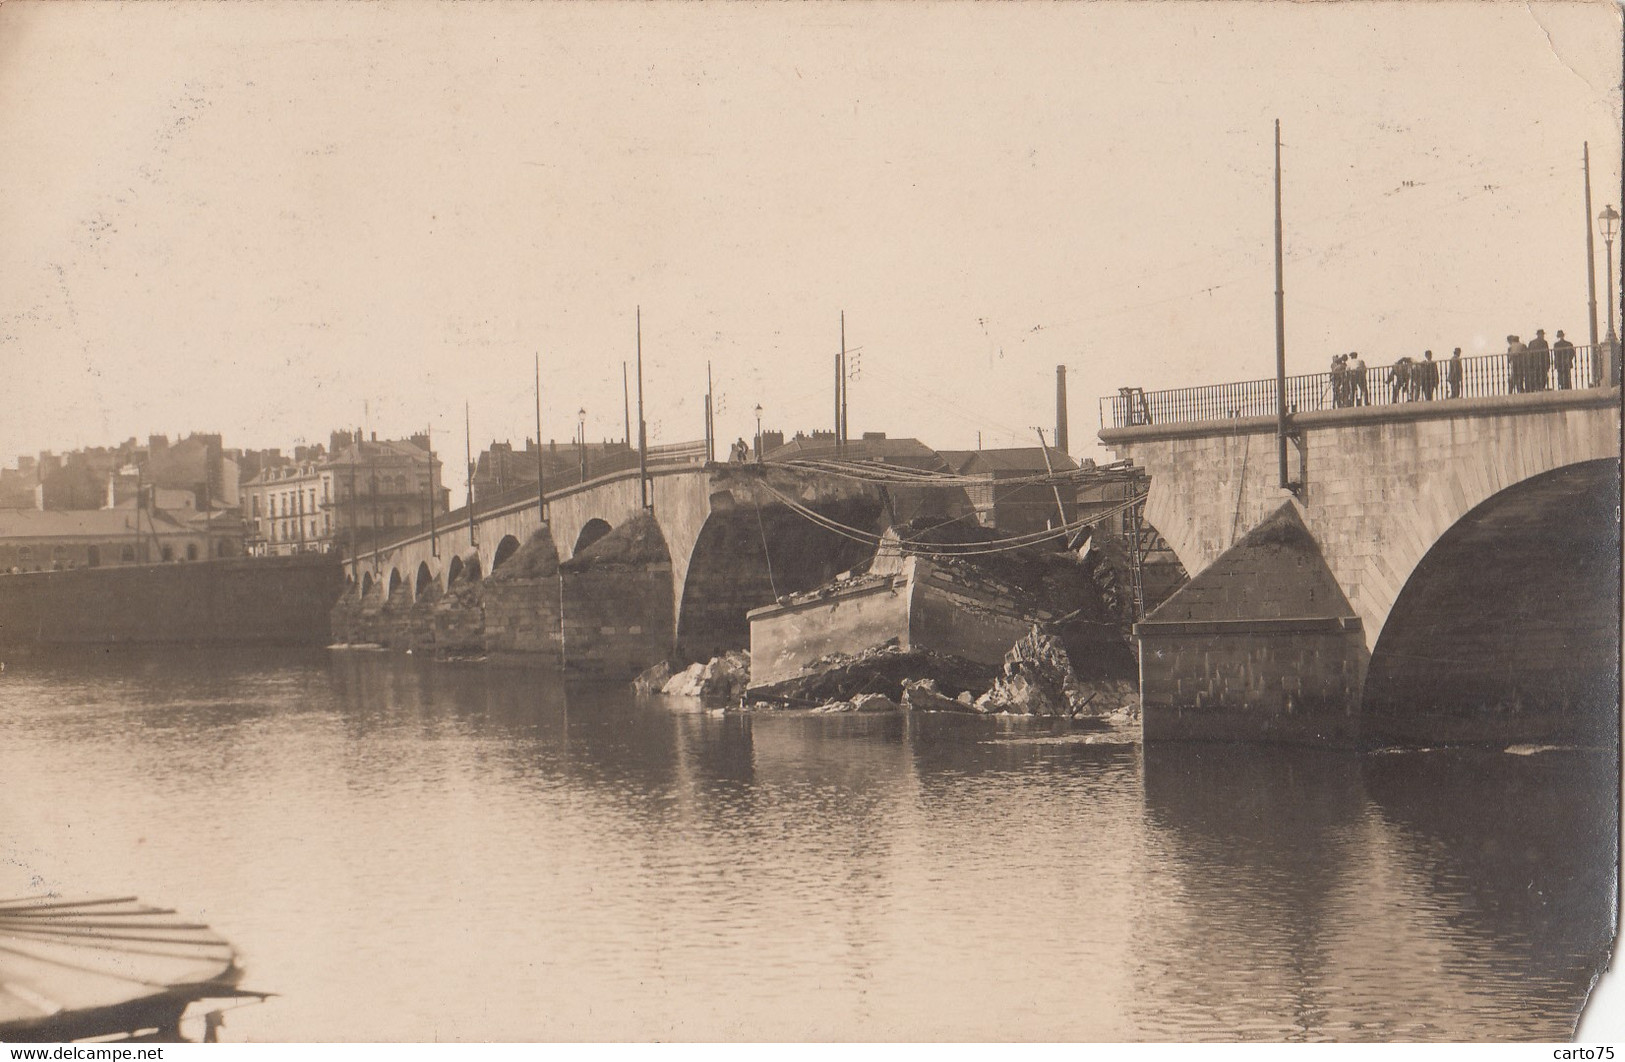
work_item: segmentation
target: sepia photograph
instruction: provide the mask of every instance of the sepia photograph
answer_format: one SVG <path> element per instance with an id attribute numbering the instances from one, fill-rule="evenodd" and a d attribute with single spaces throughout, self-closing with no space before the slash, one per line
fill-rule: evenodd
<path id="1" fill-rule="evenodd" d="M 832 2 L 0 1 L 0 1043 L 1557 1043 L 1625 1037 L 1625 972 L 1614 959 L 1620 877 L 1622 146 L 1625 10 L 1616 0 Z"/>

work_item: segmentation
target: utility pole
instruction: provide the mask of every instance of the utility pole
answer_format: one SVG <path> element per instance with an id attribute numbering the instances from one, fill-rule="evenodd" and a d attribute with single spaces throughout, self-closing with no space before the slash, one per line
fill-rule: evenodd
<path id="1" fill-rule="evenodd" d="M 351 556 L 352 580 L 359 586 L 358 528 L 357 506 L 358 502 L 356 476 L 360 450 L 359 441 L 360 433 L 358 428 L 356 442 L 350 461 L 350 552 Z M 271 524 L 274 533 L 274 520 Z"/>
<path id="2" fill-rule="evenodd" d="M 432 441 L 432 426 L 427 426 L 425 432 L 425 438 L 429 441 L 428 452 L 428 520 L 431 542 L 431 556 L 439 557 L 435 510 L 436 500 L 435 477 L 435 459 Z"/>
<path id="3" fill-rule="evenodd" d="M 1277 407 L 1277 426 L 1279 469 L 1279 484 L 1282 489 L 1298 490 L 1289 479 L 1287 451 L 1289 432 L 1285 383 L 1284 306 L 1283 271 L 1280 120 L 1275 119 L 1275 228 L 1275 276 L 1276 280 L 1275 303 Z"/>
<path id="4" fill-rule="evenodd" d="M 626 447 L 630 450 L 631 445 L 629 389 L 627 371 L 627 364 L 623 359 L 623 411 L 625 419 L 625 433 L 623 437 Z"/>
<path id="5" fill-rule="evenodd" d="M 475 517 L 474 481 L 475 467 L 471 453 L 471 439 L 469 402 L 465 401 L 465 459 L 467 470 L 466 489 L 468 524 L 470 545 L 477 545 L 477 535 Z"/>
<path id="6" fill-rule="evenodd" d="M 848 371 L 843 309 L 840 319 L 841 323 L 840 388 L 840 401 L 839 418 L 840 422 L 839 441 L 843 447 L 849 442 L 848 414 Z"/>
<path id="7" fill-rule="evenodd" d="M 641 306 L 636 307 L 636 330 L 637 372 L 639 383 L 639 455 L 640 503 L 643 510 L 652 512 L 648 489 L 649 485 L 647 467 L 647 431 L 645 419 L 643 369 L 641 351 Z"/>
<path id="8" fill-rule="evenodd" d="M 707 392 L 705 398 L 705 421 L 706 463 L 714 463 L 714 392 L 711 361 L 707 361 Z"/>
<path id="9" fill-rule="evenodd" d="M 1062 498 L 1058 484 L 1054 478 L 1055 474 L 1048 447 L 1045 442 L 1042 428 L 1035 426 L 1034 430 L 1037 434 L 1040 442 L 1040 448 L 1051 484 L 1059 516 L 1059 522 L 1058 527 L 1065 527 L 1068 522 Z"/>
<path id="10" fill-rule="evenodd" d="M 842 360 L 841 355 L 837 353 L 834 360 L 835 375 L 834 380 L 834 412 L 833 429 L 837 450 L 841 444 L 841 392 Z"/>
<path id="11" fill-rule="evenodd" d="M 542 426 L 539 363 L 539 352 L 535 357 L 535 414 L 538 503 L 539 520 L 545 525 L 548 518 L 541 437 Z"/>

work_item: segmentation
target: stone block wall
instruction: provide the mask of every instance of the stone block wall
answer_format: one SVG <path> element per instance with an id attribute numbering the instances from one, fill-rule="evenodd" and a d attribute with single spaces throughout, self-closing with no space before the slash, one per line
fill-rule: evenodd
<path id="1" fill-rule="evenodd" d="M 487 654 L 493 661 L 509 663 L 531 663 L 558 666 L 561 662 L 561 589 L 559 576 L 493 581 L 485 587 L 484 636 Z"/>
<path id="2" fill-rule="evenodd" d="M 324 554 L 282 558 L 249 558 L 178 564 L 109 567 L 0 576 L 0 644 L 139 644 L 162 643 L 205 644 L 327 644 L 331 636 L 330 612 L 343 591 L 343 573 L 339 561 Z"/>
<path id="3" fill-rule="evenodd" d="M 1359 740 L 1360 689 L 1366 660 L 1359 620 L 1305 620 L 1140 624 L 1142 717 L 1144 740 L 1275 741 L 1354 746 Z"/>
<path id="4" fill-rule="evenodd" d="M 670 654 L 675 635 L 670 564 L 659 564 L 630 568 L 597 568 L 560 575 L 560 600 L 563 667 L 567 673 L 591 678 L 622 679 L 631 677 Z"/>

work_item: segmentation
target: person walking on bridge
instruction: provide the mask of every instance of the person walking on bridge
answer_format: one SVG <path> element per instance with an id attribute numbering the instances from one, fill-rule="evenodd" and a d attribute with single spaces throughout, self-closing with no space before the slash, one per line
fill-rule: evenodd
<path id="1" fill-rule="evenodd" d="M 1514 334 L 1507 337 L 1508 346 L 1507 355 L 1507 393 L 1522 393 L 1527 376 L 1527 347 L 1520 341 L 1518 336 Z"/>
<path id="2" fill-rule="evenodd" d="M 1566 390 L 1572 387 L 1572 377 L 1576 354 L 1574 345 L 1565 338 L 1563 330 L 1558 330 L 1552 349 L 1553 359 L 1556 371 L 1558 388 Z"/>

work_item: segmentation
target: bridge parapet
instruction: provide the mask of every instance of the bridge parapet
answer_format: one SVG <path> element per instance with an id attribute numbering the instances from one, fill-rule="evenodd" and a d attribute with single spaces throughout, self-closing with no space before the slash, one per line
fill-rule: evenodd
<path id="1" fill-rule="evenodd" d="M 1561 362 L 1552 354 L 1519 363 L 1518 355 L 1500 354 L 1399 362 L 1366 368 L 1360 372 L 1321 372 L 1286 377 L 1286 391 L 1288 414 L 1366 407 L 1397 406 L 1548 392 L 1562 392 L 1618 386 L 1618 357 L 1612 358 L 1613 376 L 1608 379 L 1606 345 L 1574 347 L 1574 359 Z M 1102 429 L 1264 417 L 1276 418 L 1278 382 L 1271 378 L 1146 392 L 1138 388 L 1120 388 L 1118 394 L 1099 399 Z"/>

